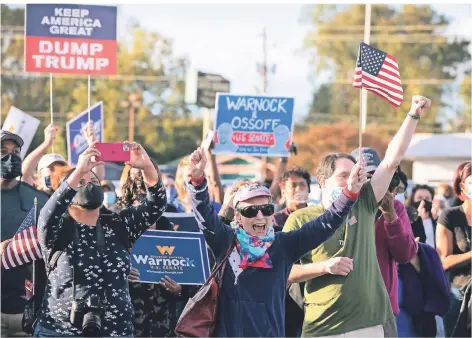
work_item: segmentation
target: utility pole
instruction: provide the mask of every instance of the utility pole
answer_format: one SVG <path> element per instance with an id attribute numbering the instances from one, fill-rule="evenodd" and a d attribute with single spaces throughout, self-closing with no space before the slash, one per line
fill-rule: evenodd
<path id="1" fill-rule="evenodd" d="M 269 65 L 267 56 L 268 52 L 268 46 L 267 48 L 268 42 L 267 29 L 268 28 L 264 27 L 262 33 L 262 53 L 263 51 L 262 60 L 263 58 L 262 64 L 257 64 L 258 70 L 262 78 L 262 93 L 267 96 L 268 90 L 268 73 L 271 72 L 272 74 L 275 73 L 275 65 Z M 262 156 L 261 177 L 262 182 L 266 179 L 267 163 L 268 163 L 267 156 Z M 270 72 L 269 70 L 270 67 Z"/>
<path id="2" fill-rule="evenodd" d="M 263 45 L 263 64 L 262 68 L 263 86 L 263 93 L 267 95 L 268 87 L 268 81 L 267 72 L 268 68 L 267 61 L 267 30 L 265 26 L 262 33 Z"/>

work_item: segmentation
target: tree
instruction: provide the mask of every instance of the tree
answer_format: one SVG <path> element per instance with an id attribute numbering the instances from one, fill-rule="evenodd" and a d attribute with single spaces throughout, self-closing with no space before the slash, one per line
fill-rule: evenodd
<path id="1" fill-rule="evenodd" d="M 193 150 L 201 136 L 202 120 L 189 118 L 189 110 L 183 101 L 185 84 L 183 80 L 188 62 L 185 58 L 175 56 L 172 51 L 172 41 L 158 33 L 144 30 L 135 21 L 128 25 L 125 38 L 118 42 L 117 67 L 119 74 L 127 77 L 91 78 L 91 104 L 104 101 L 104 136 L 106 142 L 119 142 L 128 138 L 128 123 L 129 109 L 125 107 L 130 94 L 137 94 L 140 98 L 135 120 L 135 139 L 143 144 L 147 150 L 158 162 L 162 163 L 187 154 Z M 6 113 L 12 104 L 26 112 L 32 112 L 41 119 L 40 130 L 36 135 L 30 150 L 37 146 L 43 139 L 41 130 L 49 123 L 49 81 L 48 77 L 18 76 L 10 74 L 2 76 L 2 118 Z M 62 77 L 58 75 L 53 77 L 54 118 L 61 131 L 55 143 L 55 151 L 66 155 L 65 126 L 66 122 L 87 108 L 88 101 L 87 78 L 82 76 L 72 77 Z M 23 70 L 23 58 L 24 42 L 21 35 L 7 29 L 6 34 L 2 34 L 2 48 L 2 71 L 19 72 Z M 2 24 L 9 26 L 24 26 L 24 9 L 12 9 L 2 4 Z M 162 77 L 166 77 L 166 81 L 161 81 Z M 142 76 L 136 79 L 132 76 Z"/>
<path id="2" fill-rule="evenodd" d="M 459 112 L 457 121 L 459 121 L 458 125 L 459 129 L 458 131 L 463 132 L 472 132 L 472 79 L 471 81 L 472 75 L 472 70 L 467 73 L 463 80 L 461 84 L 460 91 L 461 96 L 464 102 L 463 109 Z"/>
<path id="3" fill-rule="evenodd" d="M 295 133 L 294 140 L 298 148 L 298 155 L 290 157 L 290 164 L 304 167 L 312 173 L 314 173 L 318 164 L 322 158 L 331 152 L 344 152 L 349 153 L 359 146 L 358 134 L 359 130 L 357 126 L 344 122 L 340 122 L 335 124 L 310 125 L 305 127 L 297 126 L 297 132 Z M 374 135 L 369 129 L 363 136 L 363 146 L 375 148 L 379 155 L 383 159 L 390 138 L 388 134 L 382 136 Z"/>
<path id="4" fill-rule="evenodd" d="M 404 94 L 404 103 L 399 109 L 395 109 L 383 100 L 372 94 L 368 93 L 368 121 L 381 121 L 394 125 L 403 119 L 414 94 L 422 94 L 433 99 L 434 103 L 433 109 L 422 122 L 433 127 L 444 103 L 439 103 L 445 86 L 409 82 L 405 84 L 406 80 L 415 79 L 454 79 L 459 66 L 470 58 L 467 51 L 470 41 L 447 41 L 434 26 L 446 26 L 450 23 L 447 18 L 437 13 L 429 5 L 406 5 L 399 7 L 374 4 L 372 8 L 371 22 L 372 26 L 371 45 L 392 55 L 397 59 L 402 77 Z M 331 69 L 331 77 L 327 83 L 319 87 L 314 94 L 314 101 L 307 120 L 316 121 L 326 115 L 331 115 L 333 120 L 343 120 L 347 115 L 358 116 L 359 108 L 359 90 L 352 87 L 351 83 L 358 52 L 359 41 L 363 40 L 365 5 L 315 5 L 307 8 L 305 19 L 315 26 L 314 30 L 308 32 L 305 38 L 305 48 L 309 52 L 314 76 L 318 76 L 323 72 Z"/>

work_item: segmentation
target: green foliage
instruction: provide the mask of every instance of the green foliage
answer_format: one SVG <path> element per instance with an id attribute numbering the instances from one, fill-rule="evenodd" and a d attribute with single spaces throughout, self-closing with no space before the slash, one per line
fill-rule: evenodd
<path id="1" fill-rule="evenodd" d="M 409 107 L 413 95 L 421 94 L 431 98 L 434 103 L 433 108 L 424 119 L 424 123 L 434 124 L 446 102 L 440 102 L 444 91 L 444 86 L 435 84 L 413 83 L 404 84 L 411 79 L 454 79 L 459 66 L 470 58 L 467 49 L 470 41 L 447 41 L 432 25 L 448 25 L 449 21 L 443 16 L 437 13 L 428 5 L 405 5 L 398 7 L 375 4 L 372 8 L 371 23 L 372 27 L 371 45 L 392 55 L 397 59 L 403 83 L 404 101 L 400 108 L 396 109 L 383 100 L 369 93 L 368 98 L 368 122 L 397 122 L 403 119 Z M 313 76 L 315 77 L 328 70 L 333 74 L 329 82 L 320 86 L 314 94 L 314 99 L 307 121 L 316 122 L 325 115 L 330 115 L 335 120 L 342 120 L 347 116 L 357 118 L 359 110 L 359 90 L 351 86 L 358 50 L 359 42 L 363 40 L 365 5 L 315 5 L 307 8 L 303 19 L 313 24 L 315 28 L 305 36 L 305 48 L 309 53 L 313 67 Z M 404 26 L 414 26 L 418 29 L 403 29 Z M 378 26 L 390 26 L 390 30 Z M 348 83 L 334 83 L 344 81 Z"/>
<path id="2" fill-rule="evenodd" d="M 463 110 L 460 111 L 458 115 L 459 127 L 458 131 L 462 132 L 466 131 L 467 132 L 472 132 L 472 73 L 470 72 L 465 75 L 465 76 L 461 84 L 460 91 L 461 96 L 464 101 L 464 105 Z"/>
<path id="3" fill-rule="evenodd" d="M 185 84 L 183 80 L 188 61 L 173 54 L 171 41 L 158 33 L 147 31 L 135 23 L 129 26 L 126 36 L 118 44 L 117 66 L 118 74 L 125 77 L 91 77 L 91 106 L 100 101 L 104 101 L 104 137 L 106 142 L 119 142 L 128 139 L 128 122 L 129 110 L 127 106 L 130 94 L 136 94 L 139 107 L 135 116 L 135 140 L 142 143 L 151 156 L 161 164 L 187 154 L 194 150 L 197 142 L 201 137 L 202 121 L 189 117 L 190 112 L 183 101 Z M 49 79 L 45 77 L 36 77 L 33 73 L 25 77 L 8 75 L 2 77 L 2 118 L 6 115 L 10 106 L 14 105 L 24 111 L 40 117 L 41 123 L 30 150 L 37 146 L 43 139 L 42 131 L 49 122 Z M 86 109 L 88 104 L 87 78 L 83 76 L 65 77 L 57 76 L 53 77 L 54 121 L 60 128 L 60 133 L 55 143 L 55 151 L 66 155 L 65 125 L 67 121 Z M 19 33 L 1 37 L 8 40 L 9 44 L 2 43 L 2 71 L 19 72 L 23 71 L 23 58 L 24 42 Z M 12 9 L 2 4 L 2 25 L 24 26 L 24 9 Z M 132 76 L 142 76 L 136 79 Z"/>

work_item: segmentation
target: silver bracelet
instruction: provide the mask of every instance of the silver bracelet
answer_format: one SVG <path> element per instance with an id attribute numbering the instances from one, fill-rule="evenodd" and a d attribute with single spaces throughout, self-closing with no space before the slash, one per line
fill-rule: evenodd
<path id="1" fill-rule="evenodd" d="M 187 189 L 188 189 L 192 192 L 196 194 L 203 192 L 208 189 L 208 185 L 206 183 L 204 187 L 204 188 L 200 190 L 196 190 L 194 186 L 191 184 L 187 182 L 186 183 Z"/>

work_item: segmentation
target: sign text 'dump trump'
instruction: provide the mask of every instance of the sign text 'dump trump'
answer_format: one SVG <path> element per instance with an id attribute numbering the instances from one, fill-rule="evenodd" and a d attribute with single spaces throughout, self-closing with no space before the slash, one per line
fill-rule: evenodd
<path id="1" fill-rule="evenodd" d="M 116 73 L 116 65 L 117 43 L 116 38 L 117 8 L 113 6 L 104 6 L 61 4 L 28 4 L 26 9 L 25 70 L 29 72 L 64 73 L 74 74 L 111 75 Z"/>

